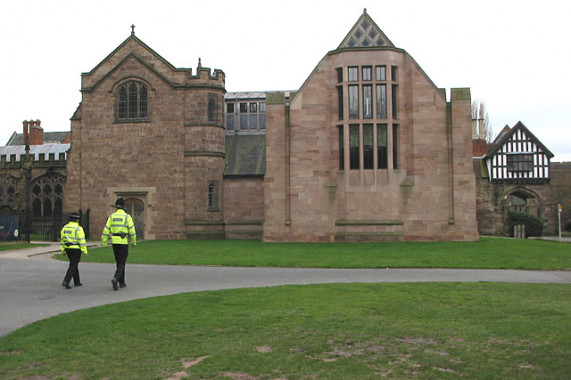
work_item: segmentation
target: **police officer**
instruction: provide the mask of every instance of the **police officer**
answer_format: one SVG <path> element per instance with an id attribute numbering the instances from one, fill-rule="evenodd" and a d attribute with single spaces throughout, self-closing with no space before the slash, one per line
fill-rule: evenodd
<path id="1" fill-rule="evenodd" d="M 78 266 L 81 258 L 81 254 L 87 255 L 87 248 L 84 230 L 79 224 L 80 216 L 78 212 L 72 212 L 69 217 L 70 221 L 62 228 L 61 232 L 60 247 L 62 254 L 66 254 L 69 260 L 69 266 L 63 281 L 61 285 L 67 289 L 71 289 L 70 281 L 73 277 L 75 287 L 82 286 L 80 279 Z"/>
<path id="2" fill-rule="evenodd" d="M 111 238 L 116 264 L 116 271 L 111 282 L 114 290 L 118 290 L 119 287 L 123 288 L 126 286 L 125 279 L 125 267 L 128 255 L 128 238 L 130 238 L 132 247 L 136 247 L 136 232 L 133 220 L 131 216 L 125 212 L 125 202 L 123 198 L 119 197 L 115 203 L 116 211 L 109 216 L 101 237 L 103 247 L 106 247 L 109 237 Z"/>

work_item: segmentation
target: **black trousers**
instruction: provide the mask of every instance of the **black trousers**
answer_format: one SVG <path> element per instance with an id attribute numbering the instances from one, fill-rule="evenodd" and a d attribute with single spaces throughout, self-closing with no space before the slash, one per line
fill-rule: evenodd
<path id="1" fill-rule="evenodd" d="M 125 284 L 125 268 L 128 255 L 128 244 L 113 244 L 113 248 L 116 264 L 116 271 L 113 278 L 117 279 L 118 283 L 122 285 Z"/>
<path id="2" fill-rule="evenodd" d="M 69 266 L 63 281 L 64 283 L 69 284 L 72 278 L 76 286 L 81 283 L 80 278 L 78 266 L 81 258 L 82 253 L 80 249 L 66 249 L 66 253 L 69 260 Z"/>

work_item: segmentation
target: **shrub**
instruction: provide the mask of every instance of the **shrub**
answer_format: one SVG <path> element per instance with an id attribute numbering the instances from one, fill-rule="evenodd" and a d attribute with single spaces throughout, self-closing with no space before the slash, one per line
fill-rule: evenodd
<path id="1" fill-rule="evenodd" d="M 514 237 L 513 236 L 514 230 L 514 226 L 519 225 L 525 225 L 525 233 L 526 237 L 535 236 L 542 236 L 543 232 L 544 223 L 541 219 L 535 216 L 523 212 L 513 211 L 508 212 L 508 218 L 507 223 L 509 230 L 510 236 Z"/>

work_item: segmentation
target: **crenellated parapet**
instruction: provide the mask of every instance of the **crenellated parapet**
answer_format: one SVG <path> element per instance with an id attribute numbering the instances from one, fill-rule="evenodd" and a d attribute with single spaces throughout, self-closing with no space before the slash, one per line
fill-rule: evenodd
<path id="1" fill-rule="evenodd" d="M 54 144 L 54 146 L 45 145 L 41 146 L 32 146 L 28 155 L 25 151 L 25 146 L 0 147 L 0 169 L 15 169 L 24 167 L 45 168 L 66 168 L 67 152 L 71 144 Z"/>

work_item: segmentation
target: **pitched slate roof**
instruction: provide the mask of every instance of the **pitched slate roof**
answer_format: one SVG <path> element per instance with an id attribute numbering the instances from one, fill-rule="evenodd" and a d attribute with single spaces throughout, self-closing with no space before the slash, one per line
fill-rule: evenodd
<path id="1" fill-rule="evenodd" d="M 264 176 L 266 168 L 266 135 L 227 135 L 225 144 L 226 156 L 225 171 L 224 176 Z"/>
<path id="2" fill-rule="evenodd" d="M 488 147 L 488 150 L 485 156 L 487 158 L 494 156 L 516 131 L 522 130 L 524 134 L 528 136 L 549 158 L 552 158 L 554 155 L 550 150 L 545 147 L 537 137 L 520 121 L 511 129 L 506 125 L 494 140 Z"/>
<path id="3" fill-rule="evenodd" d="M 43 140 L 45 144 L 52 144 L 61 143 L 67 138 L 71 131 L 63 131 L 61 132 L 44 132 L 43 136 Z M 6 144 L 6 146 L 25 145 L 23 141 L 23 134 L 18 133 L 14 132 Z"/>

